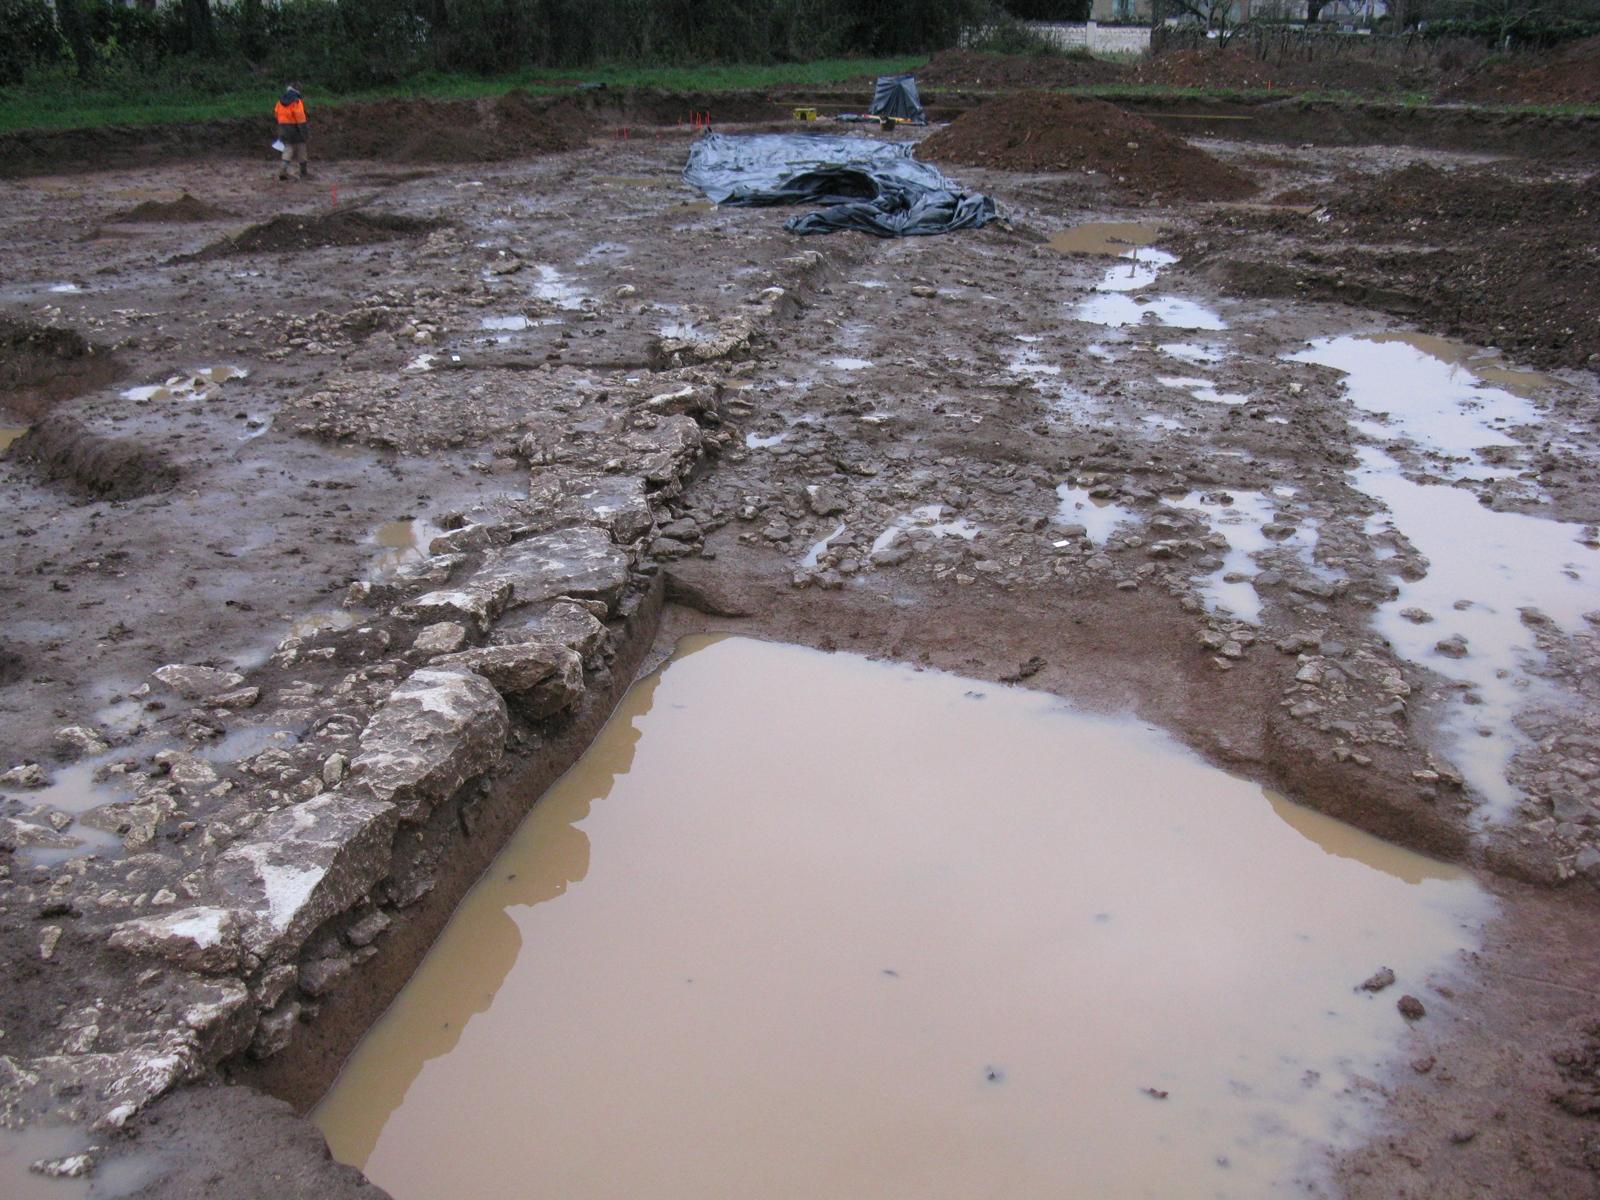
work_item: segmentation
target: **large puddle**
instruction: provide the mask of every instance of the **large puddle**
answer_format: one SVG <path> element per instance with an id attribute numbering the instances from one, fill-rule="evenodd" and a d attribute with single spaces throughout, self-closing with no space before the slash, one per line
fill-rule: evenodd
<path id="1" fill-rule="evenodd" d="M 359 1165 L 400 1200 L 539 1193 L 565 1197 L 1012 1197 L 1259 1196 L 1317 1174 L 1317 1147 L 1359 1137 L 1365 1086 L 1397 1051 L 1403 1023 L 1394 1001 L 1404 991 L 1440 1004 L 1423 980 L 1470 946 L 1491 902 L 1461 873 L 1362 834 L 1203 764 L 1149 726 L 1076 714 L 1051 696 L 856 658 L 740 639 L 691 639 L 664 670 L 635 687 L 585 758 L 546 795 L 462 906 L 405 991 L 358 1049 L 315 1117 L 340 1160 Z M 1386 965 L 1399 983 L 1376 997 L 1355 986 Z"/>
<path id="2" fill-rule="evenodd" d="M 1379 608 L 1375 625 L 1400 654 L 1456 682 L 1457 699 L 1445 713 L 1452 754 L 1464 776 L 1489 801 L 1491 816 L 1506 816 L 1520 795 L 1505 777 L 1508 765 L 1525 740 L 1513 718 L 1540 691 L 1542 658 L 1529 618 L 1539 613 L 1570 634 L 1583 630 L 1600 594 L 1600 554 L 1586 541 L 1587 527 L 1519 513 L 1491 510 L 1465 487 L 1416 482 L 1386 448 L 1359 446 L 1350 482 L 1388 511 L 1368 521 L 1371 536 L 1401 535 L 1427 562 L 1421 578 L 1400 578 L 1397 597 Z M 1486 353 L 1440 339 L 1411 335 L 1329 337 L 1290 357 L 1344 371 L 1344 389 L 1355 407 L 1375 418 L 1355 422 L 1357 430 L 1377 440 L 1409 444 L 1433 474 L 1450 481 L 1515 477 L 1523 450 L 1508 431 L 1541 421 L 1539 410 L 1527 397 L 1544 376 L 1507 369 Z M 1484 449 L 1503 452 L 1485 462 Z"/>

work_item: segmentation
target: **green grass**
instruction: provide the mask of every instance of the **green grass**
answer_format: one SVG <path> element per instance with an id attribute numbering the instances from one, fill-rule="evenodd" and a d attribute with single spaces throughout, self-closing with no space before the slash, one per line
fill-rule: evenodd
<path id="1" fill-rule="evenodd" d="M 612 88 L 641 87 L 687 93 L 759 90 L 786 85 L 825 85 L 914 70 L 926 62 L 925 56 L 878 59 L 834 59 L 802 64 L 671 67 L 606 66 L 581 69 L 532 69 L 495 77 L 429 74 L 393 86 L 335 93 L 307 84 L 307 100 L 310 111 L 337 104 L 397 97 L 464 99 L 498 95 L 517 88 L 539 93 L 561 93 L 580 82 L 603 83 Z M 275 84 L 266 83 L 220 93 L 162 91 L 147 84 L 85 88 L 65 76 L 27 88 L 0 89 L 0 131 L 176 123 L 264 115 L 275 98 Z M 1213 101 L 1308 100 L 1424 106 L 1434 102 L 1426 93 L 1409 92 L 1388 96 L 1361 96 L 1345 92 L 1193 87 L 1130 83 L 1077 86 L 1058 90 L 1105 99 L 1140 98 L 1204 99 Z M 1600 107 L 1577 105 L 1493 105 L 1494 110 L 1557 115 L 1600 116 Z"/>
<path id="2" fill-rule="evenodd" d="M 317 108 L 345 103 L 399 97 L 463 99 L 500 95 L 515 89 L 544 93 L 568 92 L 578 82 L 603 83 L 612 88 L 645 87 L 684 93 L 755 90 L 784 85 L 819 85 L 912 70 L 927 61 L 923 56 L 879 59 L 833 59 L 801 64 L 674 67 L 597 67 L 578 69 L 532 69 L 497 77 L 430 74 L 393 86 L 337 93 L 323 92 L 310 83 L 305 86 L 307 105 L 314 118 Z M 257 116 L 269 111 L 277 91 L 272 82 L 217 94 L 175 94 L 143 85 L 137 88 L 87 87 L 63 78 L 46 87 L 0 89 L 0 131 L 156 124 Z"/>

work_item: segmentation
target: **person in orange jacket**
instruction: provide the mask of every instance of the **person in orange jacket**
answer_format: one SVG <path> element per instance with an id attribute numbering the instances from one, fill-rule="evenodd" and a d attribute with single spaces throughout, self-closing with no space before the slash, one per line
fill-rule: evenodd
<path id="1" fill-rule="evenodd" d="M 274 107 L 278 130 L 278 139 L 283 147 L 279 180 L 290 179 L 290 164 L 298 162 L 300 178 L 308 178 L 307 155 L 307 117 L 304 103 L 297 84 L 289 83 Z"/>

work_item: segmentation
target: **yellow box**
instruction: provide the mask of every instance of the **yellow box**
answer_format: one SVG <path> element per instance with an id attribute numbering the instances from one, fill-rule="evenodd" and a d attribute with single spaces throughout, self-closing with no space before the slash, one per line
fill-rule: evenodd
<path id="1" fill-rule="evenodd" d="M 793 118 L 798 121 L 813 121 L 817 120 L 817 110 L 813 107 L 797 107 L 793 109 Z"/>

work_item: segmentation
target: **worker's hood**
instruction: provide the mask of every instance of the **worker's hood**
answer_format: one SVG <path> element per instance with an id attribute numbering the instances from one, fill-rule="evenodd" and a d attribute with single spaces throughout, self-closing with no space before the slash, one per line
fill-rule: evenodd
<path id="1" fill-rule="evenodd" d="M 288 87 L 283 91 L 279 102 L 285 105 L 290 105 L 301 99 L 301 93 L 294 88 Z"/>

